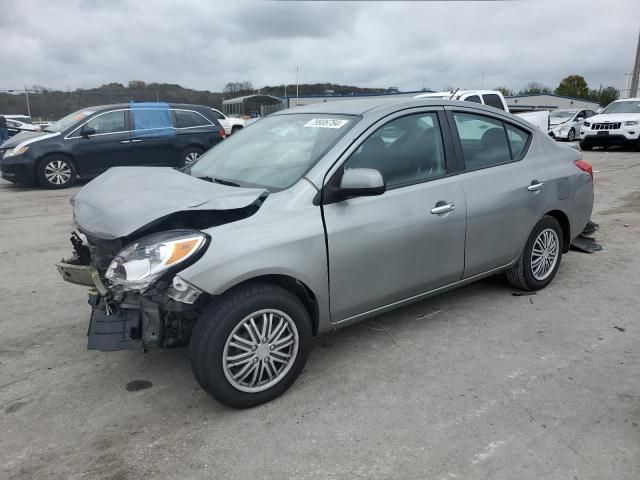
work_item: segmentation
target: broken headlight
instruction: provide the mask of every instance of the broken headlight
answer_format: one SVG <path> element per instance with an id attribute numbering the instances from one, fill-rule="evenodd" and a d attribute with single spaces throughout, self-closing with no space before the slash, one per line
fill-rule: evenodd
<path id="1" fill-rule="evenodd" d="M 129 290 L 142 290 L 148 287 L 161 277 L 167 271 L 191 258 L 205 247 L 207 237 L 202 232 L 179 230 L 149 235 L 126 247 L 117 254 L 108 267 L 105 277 L 113 284 L 120 285 Z"/>

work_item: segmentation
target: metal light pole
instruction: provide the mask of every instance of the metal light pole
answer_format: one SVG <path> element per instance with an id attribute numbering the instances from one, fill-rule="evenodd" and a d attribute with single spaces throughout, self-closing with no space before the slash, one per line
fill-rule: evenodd
<path id="1" fill-rule="evenodd" d="M 29 101 L 28 90 L 26 86 L 26 84 L 24 88 L 24 89 L 26 101 L 26 104 L 29 118 L 31 118 L 30 104 Z"/>
<path id="2" fill-rule="evenodd" d="M 299 66 L 296 66 L 296 106 L 298 106 L 299 102 Z"/>

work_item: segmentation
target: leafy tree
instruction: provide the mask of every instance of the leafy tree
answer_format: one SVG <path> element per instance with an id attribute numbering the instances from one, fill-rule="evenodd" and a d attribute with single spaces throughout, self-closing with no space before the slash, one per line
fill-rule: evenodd
<path id="1" fill-rule="evenodd" d="M 541 83 L 537 82 L 530 82 L 523 89 L 519 91 L 519 94 L 551 94 L 552 92 L 551 88 L 548 87 Z"/>
<path id="2" fill-rule="evenodd" d="M 590 98 L 590 92 L 586 80 L 581 75 L 571 75 L 564 78 L 556 89 L 554 94 L 570 97 L 588 99 Z"/>
<path id="3" fill-rule="evenodd" d="M 591 90 L 590 95 L 591 99 L 598 102 L 602 107 L 606 106 L 610 103 L 618 99 L 620 94 L 619 90 L 612 86 L 609 86 L 599 90 Z"/>
<path id="4" fill-rule="evenodd" d="M 515 95 L 515 92 L 507 87 L 496 87 L 493 89 L 499 91 L 506 97 Z"/>
<path id="5" fill-rule="evenodd" d="M 146 83 L 143 81 L 137 80 L 133 80 L 128 82 L 128 87 L 132 89 L 142 89 L 146 87 Z"/>

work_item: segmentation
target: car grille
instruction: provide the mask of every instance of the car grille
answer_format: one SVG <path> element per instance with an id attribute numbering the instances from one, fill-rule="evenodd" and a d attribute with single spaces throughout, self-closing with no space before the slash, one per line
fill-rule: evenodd
<path id="1" fill-rule="evenodd" d="M 616 122 L 618 123 L 593 123 L 591 129 L 594 130 L 615 130 L 620 128 L 621 124 L 621 122 Z"/>

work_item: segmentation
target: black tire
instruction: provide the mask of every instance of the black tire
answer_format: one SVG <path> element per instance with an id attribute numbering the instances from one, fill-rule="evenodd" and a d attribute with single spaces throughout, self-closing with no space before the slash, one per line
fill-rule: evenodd
<path id="1" fill-rule="evenodd" d="M 203 389 L 222 404 L 235 408 L 248 408 L 273 400 L 282 394 L 292 385 L 303 369 L 310 351 L 312 334 L 311 322 L 307 310 L 296 296 L 280 286 L 269 283 L 255 283 L 239 287 L 217 299 L 203 310 L 193 330 L 189 347 L 192 370 L 196 379 Z M 272 309 L 285 313 L 295 325 L 298 336 L 297 352 L 290 363 L 289 369 L 280 380 L 269 388 L 258 392 L 250 392 L 242 391 L 231 383 L 227 377 L 223 365 L 223 357 L 227 341 L 239 324 L 254 313 L 265 309 Z M 258 352 L 254 354 L 250 353 L 253 362 L 257 362 Z"/>
<path id="2" fill-rule="evenodd" d="M 196 147 L 189 147 L 182 151 L 179 162 L 179 167 L 183 167 L 189 165 L 199 158 L 203 153 L 203 149 Z"/>
<path id="3" fill-rule="evenodd" d="M 571 142 L 575 140 L 575 137 L 576 133 L 574 128 L 572 127 L 568 133 L 567 136 L 567 141 L 569 141 Z"/>
<path id="4" fill-rule="evenodd" d="M 233 135 L 234 134 L 242 129 L 242 127 L 238 126 L 233 126 L 231 130 L 231 134 Z"/>
<path id="5" fill-rule="evenodd" d="M 586 151 L 591 151 L 593 148 L 593 146 L 589 143 L 585 141 L 581 141 L 579 142 L 580 148 L 581 150 Z"/>
<path id="6" fill-rule="evenodd" d="M 527 291 L 534 291 L 539 290 L 547 286 L 553 279 L 557 272 L 561 262 L 564 242 L 562 229 L 558 221 L 553 217 L 545 215 L 536 225 L 532 231 L 526 243 L 522 253 L 517 263 L 505 272 L 508 280 L 511 285 L 519 289 Z M 553 230 L 557 238 L 557 259 L 553 267 L 544 279 L 539 279 L 534 276 L 532 265 L 532 257 L 534 244 L 541 233 L 549 229 Z"/>
<path id="7" fill-rule="evenodd" d="M 36 173 L 38 183 L 45 188 L 54 189 L 58 189 L 67 188 L 74 184 L 77 177 L 77 170 L 74 163 L 70 158 L 63 155 L 50 155 L 41 160 L 38 165 Z"/>

